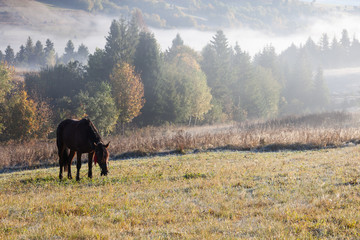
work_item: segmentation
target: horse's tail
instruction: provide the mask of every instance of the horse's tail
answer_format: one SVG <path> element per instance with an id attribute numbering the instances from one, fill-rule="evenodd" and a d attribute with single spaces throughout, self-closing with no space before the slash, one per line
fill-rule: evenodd
<path id="1" fill-rule="evenodd" d="M 64 121 L 60 123 L 57 128 L 56 135 L 57 136 L 56 141 L 58 149 L 58 151 L 60 167 L 63 166 L 65 172 L 69 171 L 68 170 L 68 163 L 69 155 L 68 150 L 64 144 L 63 141 L 62 134 L 65 124 L 66 126 L 66 121 Z"/>

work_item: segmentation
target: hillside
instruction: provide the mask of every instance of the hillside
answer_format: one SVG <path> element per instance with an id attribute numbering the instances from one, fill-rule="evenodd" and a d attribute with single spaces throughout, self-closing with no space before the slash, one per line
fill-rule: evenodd
<path id="1" fill-rule="evenodd" d="M 84 164 L 81 171 L 82 180 L 78 183 L 74 180 L 58 181 L 58 168 L 0 174 L 0 239 L 135 239 L 139 238 L 154 239 L 224 239 L 244 238 L 267 239 L 357 239 L 360 230 L 359 195 L 359 147 L 348 147 L 339 149 L 299 152 L 258 153 L 248 152 L 219 152 L 137 159 L 110 162 L 110 176 L 100 177 L 98 167 L 94 170 L 94 180 L 89 180 L 86 176 L 88 167 Z"/>
<path id="2" fill-rule="evenodd" d="M 33 0 L 29 1 L 19 0 L 12 1 L 8 0 L 1 0 L 0 25 L 8 24 L 35 27 L 39 29 L 46 28 L 52 25 L 73 25 L 72 20 L 81 20 L 84 13 L 99 14 L 104 16 L 115 17 L 121 16 L 128 17 L 136 10 L 141 17 L 148 26 L 158 28 L 195 28 L 203 30 L 211 30 L 223 28 L 245 27 L 283 33 L 289 32 L 303 28 L 311 22 L 310 18 L 327 14 L 330 10 L 296 0 L 290 1 L 278 1 L 266 0 L 252 1 L 248 0 L 244 1 L 222 1 L 218 0 L 204 1 L 172 1 L 168 0 L 156 1 L 145 0 L 129 1 L 108 0 L 86 1 L 82 0 L 70 1 L 40 0 L 37 1 Z M 27 9 L 37 9 L 36 13 Z"/>

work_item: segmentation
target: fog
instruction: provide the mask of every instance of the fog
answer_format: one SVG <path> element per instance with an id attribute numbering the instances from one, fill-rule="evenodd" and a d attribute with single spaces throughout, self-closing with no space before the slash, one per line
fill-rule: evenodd
<path id="1" fill-rule="evenodd" d="M 4 51 L 7 45 L 11 45 L 15 52 L 18 52 L 20 45 L 25 43 L 28 36 L 32 38 L 34 42 L 40 40 L 44 45 L 47 38 L 54 42 L 56 51 L 59 55 L 63 54 L 66 43 L 70 38 L 73 41 L 76 47 L 83 42 L 92 54 L 96 48 L 104 48 L 110 25 L 113 18 L 99 15 L 94 15 L 85 12 L 71 11 L 56 11 L 50 8 L 36 5 L 35 12 L 28 11 L 29 6 L 24 4 L 20 6 L 16 6 L 16 11 L 21 12 L 21 16 L 29 23 L 25 26 L 0 25 L 0 50 Z M 293 43 L 298 46 L 305 43 L 309 36 L 317 43 L 323 33 L 327 33 L 331 40 L 334 35 L 339 39 L 343 29 L 347 29 L 351 38 L 353 36 L 360 37 L 360 17 L 343 13 L 336 13 L 325 18 L 317 18 L 311 19 L 312 24 L 309 26 L 286 35 L 281 35 L 259 30 L 253 30 L 248 28 L 228 29 L 222 29 L 227 37 L 231 46 L 234 46 L 237 41 L 241 48 L 252 56 L 261 50 L 265 45 L 273 45 L 278 54 L 287 48 Z M 186 44 L 198 51 L 200 51 L 210 41 L 217 31 L 201 31 L 193 29 L 163 29 L 149 28 L 154 34 L 160 46 L 163 51 L 170 47 L 172 41 L 178 32 Z M 40 14 L 35 14 L 37 10 Z"/>
<path id="2" fill-rule="evenodd" d="M 288 35 L 281 35 L 247 28 L 231 29 L 222 29 L 227 37 L 231 46 L 235 46 L 236 42 L 240 45 L 241 49 L 247 52 L 252 56 L 261 50 L 265 46 L 270 45 L 274 46 L 278 54 L 279 54 L 293 43 L 298 46 L 305 43 L 310 36 L 317 43 L 323 33 L 327 33 L 331 39 L 335 36 L 339 40 L 343 29 L 347 29 L 351 38 L 354 36 L 360 37 L 360 17 L 348 14 L 338 13 L 324 19 L 316 18 L 312 19 L 313 24 L 312 25 Z M 170 46 L 173 38 L 179 33 L 186 44 L 199 51 L 207 44 L 208 44 L 217 31 L 200 31 L 192 29 L 173 29 L 169 30 L 157 29 L 151 29 L 154 33 L 162 49 L 164 50 Z"/>

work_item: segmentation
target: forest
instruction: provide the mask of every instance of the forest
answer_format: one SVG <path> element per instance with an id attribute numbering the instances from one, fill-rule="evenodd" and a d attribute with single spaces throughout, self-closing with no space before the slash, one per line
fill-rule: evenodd
<path id="1" fill-rule="evenodd" d="M 130 20 L 124 19 L 114 20 L 111 24 L 104 49 L 97 48 L 91 55 L 83 44 L 76 50 L 70 39 L 67 43 L 64 54 L 59 57 L 50 38 L 46 41 L 45 48 L 39 40 L 34 44 L 30 36 L 16 54 L 10 45 L 0 55 L 1 64 L 0 69 L 0 141 L 23 140 L 31 138 L 53 138 L 56 125 L 63 119 L 89 117 L 95 124 L 103 135 L 124 133 L 127 127 L 155 126 L 173 124 L 196 125 L 235 121 L 240 122 L 253 119 L 269 119 L 279 116 L 332 110 L 327 86 L 323 74 L 323 68 L 349 66 L 359 66 L 360 42 L 357 38 L 350 39 L 348 32 L 344 29 L 339 40 L 324 33 L 317 43 L 310 38 L 301 46 L 292 45 L 280 54 L 276 54 L 274 47 L 268 45 L 252 57 L 238 45 L 230 46 L 223 31 L 219 30 L 200 53 L 186 46 L 179 33 L 174 39 L 171 47 L 165 51 L 161 51 L 154 35 L 134 15 Z M 15 68 L 40 68 L 40 70 L 25 72 L 24 81 L 14 81 Z"/>

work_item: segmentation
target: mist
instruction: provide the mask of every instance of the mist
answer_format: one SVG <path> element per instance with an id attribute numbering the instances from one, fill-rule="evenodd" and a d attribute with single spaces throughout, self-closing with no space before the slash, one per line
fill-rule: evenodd
<path id="1" fill-rule="evenodd" d="M 317 43 L 323 33 L 327 33 L 331 40 L 334 36 L 339 40 L 342 30 L 347 29 L 351 38 L 360 35 L 360 25 L 357 23 L 360 22 L 360 17 L 348 14 L 336 13 L 324 19 L 318 18 L 312 19 L 313 24 L 298 31 L 288 35 L 279 34 L 246 28 L 232 29 L 222 29 L 227 37 L 229 41 L 230 46 L 234 46 L 238 43 L 242 50 L 247 52 L 252 56 L 261 51 L 263 47 L 269 45 L 273 46 L 278 54 L 287 48 L 292 44 L 299 46 L 305 43 L 310 36 L 316 43 Z M 185 44 L 199 51 L 207 44 L 208 44 L 217 31 L 201 31 L 193 29 L 174 29 L 168 30 L 152 28 L 151 31 L 153 31 L 162 49 L 165 50 L 170 46 L 177 33 L 179 33 L 183 39 Z"/>
<path id="2" fill-rule="evenodd" d="M 104 48 L 111 22 L 115 17 L 96 15 L 84 12 L 71 14 L 59 12 L 45 8 L 40 9 L 44 20 L 36 19 L 27 26 L 0 25 L 0 32 L 1 36 L 0 45 L 0 50 L 4 51 L 9 44 L 17 53 L 21 44 L 25 44 L 28 35 L 35 41 L 39 40 L 44 44 L 47 38 L 53 41 L 58 54 L 63 54 L 66 42 L 71 39 L 76 47 L 82 43 L 86 45 L 89 49 L 90 53 L 94 52 L 96 48 Z M 360 35 L 360 17 L 353 15 L 342 13 L 335 13 L 325 18 L 314 18 L 309 21 L 313 24 L 289 34 L 278 34 L 241 27 L 243 28 L 222 29 L 228 39 L 230 47 L 238 43 L 241 49 L 253 56 L 263 48 L 268 45 L 272 45 L 278 54 L 287 48 L 292 44 L 299 46 L 305 43 L 310 36 L 317 43 L 323 33 L 327 33 L 331 40 L 335 36 L 338 40 L 343 29 L 347 29 L 351 38 Z M 200 52 L 212 39 L 218 29 L 211 31 L 202 31 L 194 29 L 167 29 L 149 28 L 154 34 L 163 52 L 170 47 L 177 33 L 179 33 L 183 39 L 185 44 Z M 31 18 L 34 13 L 26 13 L 25 18 Z"/>

